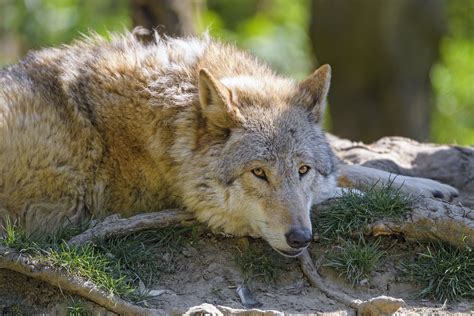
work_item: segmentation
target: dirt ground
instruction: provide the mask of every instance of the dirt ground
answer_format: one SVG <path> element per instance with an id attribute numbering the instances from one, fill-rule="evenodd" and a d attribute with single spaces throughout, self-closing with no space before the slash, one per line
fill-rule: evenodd
<path id="1" fill-rule="evenodd" d="M 7 315 L 11 316 L 24 315 L 68 315 L 68 307 L 74 305 L 74 303 L 83 302 L 81 298 L 63 291 L 46 283 L 9 270 L 0 269 L 0 315 Z M 91 302 L 84 302 L 93 315 L 116 315 L 110 312 L 105 309 Z"/>
<path id="2" fill-rule="evenodd" d="M 191 307 L 205 303 L 228 306 L 234 308 L 244 308 L 236 291 L 237 286 L 243 283 L 244 277 L 234 260 L 239 243 L 237 239 L 204 234 L 195 244 L 187 246 L 178 256 L 174 274 L 162 274 L 151 282 L 149 288 L 153 290 L 164 290 L 162 294 L 145 302 L 145 306 L 160 309 L 165 314 L 182 314 Z M 464 301 L 446 305 L 427 300 L 414 300 L 416 289 L 415 285 L 404 282 L 396 267 L 396 262 L 411 252 L 408 245 L 400 240 L 386 240 L 392 244 L 391 250 L 368 281 L 354 288 L 329 268 L 321 267 L 319 271 L 329 283 L 339 290 L 348 294 L 355 298 L 368 298 L 380 295 L 387 295 L 404 299 L 408 304 L 400 313 L 405 314 L 432 313 L 436 314 L 457 313 L 473 314 L 474 302 Z M 248 282 L 251 292 L 260 303 L 258 309 L 283 311 L 287 313 L 309 313 L 313 314 L 330 313 L 353 315 L 354 311 L 327 297 L 317 289 L 311 287 L 300 270 L 298 259 L 284 259 L 282 272 L 275 282 L 266 282 L 256 278 Z M 0 309 L 3 315 L 66 315 L 68 311 L 67 307 L 79 302 L 93 315 L 114 315 L 105 309 L 44 283 L 10 271 L 0 270 Z M 318 258 L 332 250 L 330 246 L 314 243 L 311 248 L 312 258 Z M 249 240 L 250 247 L 269 247 L 261 240 Z"/>

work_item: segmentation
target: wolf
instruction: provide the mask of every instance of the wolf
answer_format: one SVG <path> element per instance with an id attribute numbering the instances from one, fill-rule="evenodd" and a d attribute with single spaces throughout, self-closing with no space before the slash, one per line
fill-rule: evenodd
<path id="1" fill-rule="evenodd" d="M 126 217 L 143 212 L 153 212 L 168 208 L 181 208 L 193 213 L 198 220 L 207 224 L 211 229 L 238 236 L 248 235 L 262 237 L 276 250 L 285 256 L 297 256 L 308 246 L 312 238 L 310 212 L 312 204 L 338 194 L 337 184 L 351 186 L 360 183 L 383 183 L 391 180 L 388 173 L 368 168 L 341 164 L 331 150 L 321 125 L 330 83 L 331 67 L 325 64 L 301 82 L 277 75 L 271 68 L 248 53 L 208 37 L 168 38 L 153 34 L 151 40 L 143 40 L 138 33 L 114 34 L 108 39 L 93 34 L 67 45 L 31 52 L 23 60 L 0 71 L 0 221 L 4 224 L 7 218 L 14 220 L 29 233 L 50 234 L 64 225 L 78 225 L 91 218 L 99 218 L 116 213 Z M 429 179 L 397 177 L 406 192 L 448 198 L 456 194 L 456 189 Z"/>

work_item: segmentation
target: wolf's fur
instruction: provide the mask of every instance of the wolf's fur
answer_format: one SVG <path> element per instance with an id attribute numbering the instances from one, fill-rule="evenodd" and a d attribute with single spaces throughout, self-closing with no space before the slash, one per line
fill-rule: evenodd
<path id="1" fill-rule="evenodd" d="M 278 76 L 255 58 L 233 47 L 204 38 L 173 39 L 156 37 L 155 41 L 143 43 L 131 34 L 113 36 L 110 41 L 94 36 L 60 48 L 46 49 L 29 54 L 22 62 L 0 71 L 0 221 L 8 217 L 18 221 L 29 232 L 52 232 L 60 226 L 68 223 L 77 224 L 91 217 L 102 217 L 111 213 L 119 213 L 125 216 L 173 207 L 183 207 L 195 213 L 198 219 L 230 234 L 263 236 L 276 250 L 295 253 L 284 237 L 294 227 L 311 230 L 309 215 L 311 204 L 332 194 L 336 183 L 337 162 L 319 125 L 330 80 L 330 67 L 323 66 L 301 83 Z M 251 172 L 260 167 L 266 174 L 267 180 L 259 178 Z M 311 167 L 306 175 L 300 175 L 297 170 L 303 165 Z"/>
<path id="2" fill-rule="evenodd" d="M 275 75 L 268 67 L 249 55 L 231 46 L 215 42 L 207 38 L 159 39 L 150 44 L 142 43 L 130 33 L 107 41 L 96 36 L 56 49 L 47 49 L 29 54 L 22 62 L 0 71 L 0 199 L 1 218 L 9 216 L 19 221 L 30 232 L 51 232 L 67 222 L 78 223 L 91 216 L 100 217 L 112 213 L 119 213 L 125 216 L 172 207 L 184 207 L 194 212 L 199 220 L 231 234 L 263 236 L 273 247 L 283 251 L 291 251 L 284 236 L 293 226 L 310 229 L 309 210 L 313 201 L 335 185 L 336 162 L 318 124 L 329 83 L 329 67 L 324 67 L 301 83 Z M 268 181 L 256 177 L 250 171 L 257 167 L 266 170 Z M 303 164 L 312 167 L 305 176 L 300 177 L 298 169 Z"/>

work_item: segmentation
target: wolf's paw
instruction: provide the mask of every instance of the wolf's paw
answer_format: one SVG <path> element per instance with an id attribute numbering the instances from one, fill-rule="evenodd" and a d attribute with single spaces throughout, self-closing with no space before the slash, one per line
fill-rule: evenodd
<path id="1" fill-rule="evenodd" d="M 457 189 L 449 185 L 444 184 L 434 180 L 423 178 L 411 177 L 399 176 L 394 179 L 393 185 L 397 188 L 399 187 L 401 191 L 414 196 L 432 197 L 450 201 L 454 198 L 459 194 Z"/>

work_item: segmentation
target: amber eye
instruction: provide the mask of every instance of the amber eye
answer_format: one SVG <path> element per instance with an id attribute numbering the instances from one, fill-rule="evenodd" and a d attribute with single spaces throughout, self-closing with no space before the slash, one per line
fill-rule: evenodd
<path id="1" fill-rule="evenodd" d="M 298 171 L 300 175 L 300 176 L 304 176 L 310 169 L 310 167 L 306 165 L 301 165 L 303 166 L 300 166 Z"/>
<path id="2" fill-rule="evenodd" d="M 261 168 L 254 168 L 256 169 L 252 169 L 251 172 L 257 177 L 262 179 L 267 180 L 266 174 L 265 173 L 263 169 Z"/>

